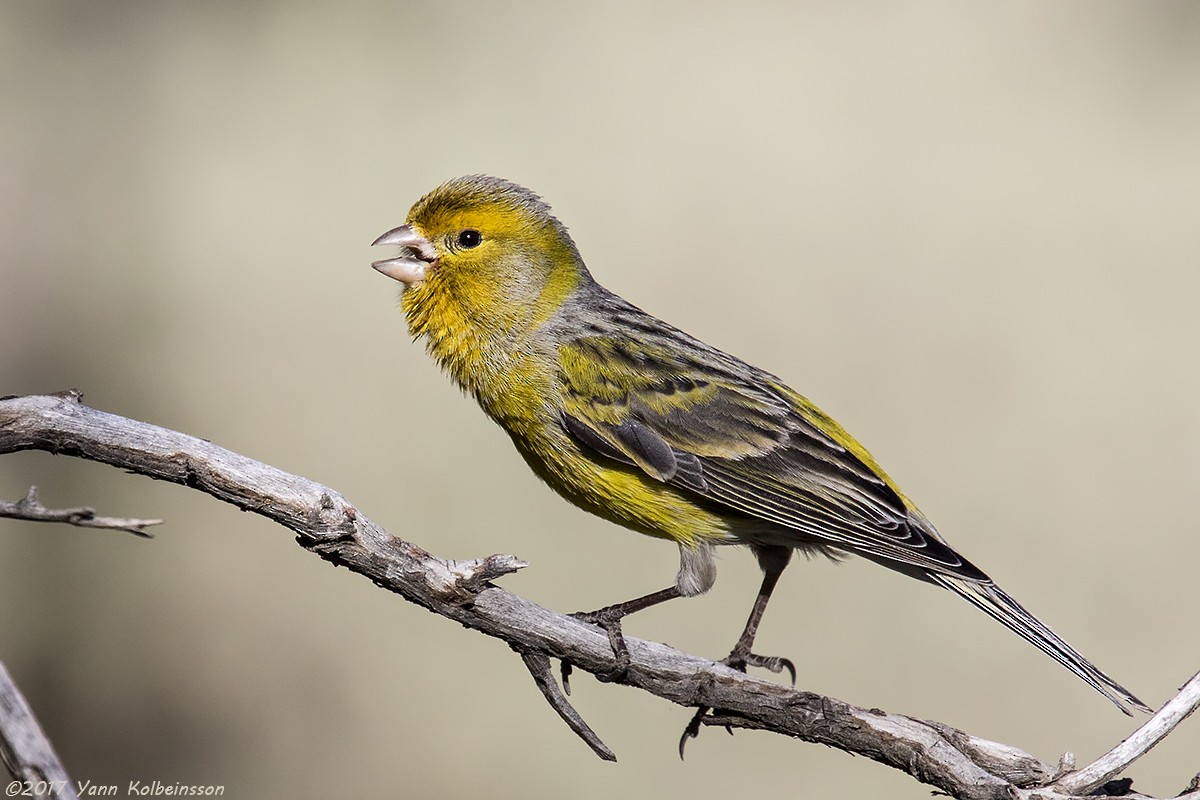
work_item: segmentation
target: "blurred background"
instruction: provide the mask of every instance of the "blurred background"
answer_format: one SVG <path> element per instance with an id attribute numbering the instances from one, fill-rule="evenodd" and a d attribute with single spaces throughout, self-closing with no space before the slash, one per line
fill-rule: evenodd
<path id="1" fill-rule="evenodd" d="M 823 406 L 867 445 L 949 539 L 1107 671 L 1155 706 L 1199 668 L 1200 526 L 1191 505 L 1200 479 L 1200 313 L 1200 7 L 1188 2 L 953 3 L 949 2 L 709 3 L 266 2 L 6 2 L 0 5 L 0 395 L 81 388 L 92 406 L 190 433 L 336 488 L 391 531 L 448 558 L 512 552 L 533 565 L 502 585 L 561 612 L 590 609 L 671 583 L 676 550 L 577 512 L 535 481 L 508 442 L 407 337 L 394 284 L 370 269 L 372 239 L 402 221 L 411 202 L 446 179 L 475 171 L 505 176 L 539 191 L 569 226 L 597 279 L 644 308 L 779 375 Z M 705 731 L 681 764 L 675 746 L 691 711 L 580 675 L 572 701 L 621 760 L 602 764 L 553 714 L 507 647 L 427 613 L 299 549 L 287 531 L 195 492 L 65 457 L 29 452 L 0 458 L 0 495 L 16 500 L 35 482 L 47 506 L 94 505 L 104 514 L 166 518 L 151 542 L 124 534 L 0 520 L 0 652 L 77 780 L 224 783 L 228 796 L 487 797 L 710 797 L 794 795 L 926 797 L 930 789 L 868 760 L 766 734 Z M 859 562 L 795 564 L 765 618 L 758 649 L 795 659 L 802 687 L 857 703 L 944 721 L 1054 761 L 1066 749 L 1087 763 L 1136 725 L 1072 675 L 952 595 Z M 729 652 L 760 580 L 748 553 L 726 550 L 714 592 L 633 617 L 627 631 L 716 658 Z M 1132 769 L 1136 789 L 1174 795 L 1196 771 L 1200 728 L 1193 720 Z"/>

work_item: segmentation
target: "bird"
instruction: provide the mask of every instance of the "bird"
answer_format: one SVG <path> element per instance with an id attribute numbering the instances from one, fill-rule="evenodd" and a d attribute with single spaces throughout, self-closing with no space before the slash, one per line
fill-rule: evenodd
<path id="1" fill-rule="evenodd" d="M 774 588 L 795 552 L 839 559 L 851 554 L 956 593 L 1054 659 L 1127 713 L 1152 710 L 1088 660 L 952 546 L 865 449 L 840 424 L 776 376 L 712 346 L 646 312 L 596 282 L 567 229 L 541 197 L 517 183 L 486 175 L 469 175 L 448 181 L 417 200 L 403 223 L 378 237 L 372 245 L 400 248 L 398 256 L 373 262 L 373 268 L 402 284 L 400 303 L 409 333 L 507 435 L 532 471 L 570 503 L 623 527 L 677 544 L 680 564 L 674 583 L 663 590 L 576 616 L 605 630 L 614 651 L 613 681 L 624 675 L 631 660 L 620 628 L 623 617 L 662 602 L 707 593 L 716 579 L 716 547 L 745 545 L 756 558 L 764 576 L 745 626 L 724 664 L 742 671 L 751 666 L 796 673 L 789 659 L 755 654 L 753 642 Z"/>

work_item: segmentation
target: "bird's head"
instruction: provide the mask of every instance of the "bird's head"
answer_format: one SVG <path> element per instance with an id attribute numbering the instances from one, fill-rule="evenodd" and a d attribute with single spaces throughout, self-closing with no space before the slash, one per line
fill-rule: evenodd
<path id="1" fill-rule="evenodd" d="M 410 210 L 405 224 L 382 235 L 373 244 L 399 246 L 399 256 L 373 263 L 376 270 L 404 284 L 402 305 L 414 334 L 440 334 L 439 327 L 469 325 L 495 337 L 503 337 L 545 320 L 588 275 L 568 230 L 551 214 L 549 206 L 531 191 L 503 179 L 476 175 L 451 180 L 421 198 Z"/>

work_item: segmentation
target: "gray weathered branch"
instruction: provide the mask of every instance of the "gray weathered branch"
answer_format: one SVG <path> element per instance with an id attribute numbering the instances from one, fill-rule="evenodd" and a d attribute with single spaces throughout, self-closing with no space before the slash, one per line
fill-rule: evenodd
<path id="1" fill-rule="evenodd" d="M 64 523 L 80 527 L 100 528 L 126 531 L 147 538 L 152 538 L 152 534 L 144 529 L 147 527 L 162 524 L 162 519 L 144 519 L 120 518 L 97 516 L 94 509 L 90 507 L 79 507 L 64 509 L 49 509 L 41 504 L 36 486 L 31 485 L 25 497 L 15 502 L 0 500 L 0 517 L 4 517 L 31 521 L 54 522 Z"/>
<path id="2" fill-rule="evenodd" d="M 83 406 L 77 393 L 0 399 L 0 453 L 35 449 L 94 460 L 159 479 L 183 484 L 275 521 L 295 532 L 299 543 L 326 560 L 348 568 L 415 603 L 482 633 L 504 640 L 521 655 L 543 693 L 566 722 L 603 758 L 612 754 L 569 705 L 550 677 L 548 658 L 564 660 L 593 674 L 606 675 L 613 669 L 613 654 L 607 636 L 594 626 L 537 605 L 492 584 L 491 580 L 526 565 L 511 556 L 499 555 L 472 561 L 446 561 L 387 533 L 334 490 L 184 434 Z M 1108 764 L 1064 774 L 1018 749 L 970 736 L 946 725 L 858 707 L 830 698 L 755 679 L 716 663 L 659 644 L 628 637 L 631 664 L 623 682 L 683 706 L 720 709 L 704 723 L 770 730 L 862 755 L 908 773 L 954 797 L 974 800 L 1083 797 L 1110 779 L 1161 738 L 1200 703 L 1200 684 L 1194 679 L 1167 712 L 1155 715 Z"/>
<path id="3" fill-rule="evenodd" d="M 75 789 L 53 748 L 22 695 L 2 663 L 0 663 L 0 759 L 18 783 L 19 795 L 54 800 L 77 800 Z M 13 784 L 9 784 L 8 796 L 14 796 Z"/>

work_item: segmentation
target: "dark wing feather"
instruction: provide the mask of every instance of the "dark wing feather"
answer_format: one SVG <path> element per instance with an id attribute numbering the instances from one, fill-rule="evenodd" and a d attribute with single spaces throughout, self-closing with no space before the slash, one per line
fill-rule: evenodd
<path id="1" fill-rule="evenodd" d="M 589 451 L 639 469 L 654 478 L 686 490 L 743 515 L 766 522 L 763 544 L 802 546 L 814 542 L 863 555 L 898 568 L 913 567 L 975 580 L 987 580 L 987 576 L 955 552 L 903 497 L 867 452 L 832 420 L 772 376 L 708 346 L 632 308 L 620 310 L 637 316 L 638 340 L 597 331 L 560 346 L 565 429 Z"/>
<path id="2" fill-rule="evenodd" d="M 597 425 L 607 436 L 577 417 L 565 412 L 563 418 L 564 427 L 576 440 L 598 454 L 640 468 L 657 479 L 701 493 L 708 491 L 699 459 L 693 454 L 675 450 L 659 435 L 637 420 L 630 420 L 617 426 Z"/>

